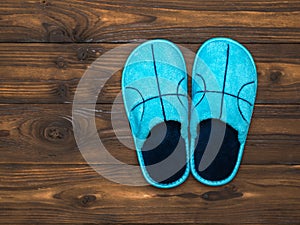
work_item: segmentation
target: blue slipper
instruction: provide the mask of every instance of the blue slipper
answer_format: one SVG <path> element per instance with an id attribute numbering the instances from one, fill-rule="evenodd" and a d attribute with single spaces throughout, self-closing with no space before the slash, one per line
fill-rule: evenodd
<path id="1" fill-rule="evenodd" d="M 191 137 L 191 171 L 195 178 L 202 183 L 213 186 L 223 185 L 231 181 L 235 176 L 240 165 L 253 110 L 256 95 L 257 85 L 257 76 L 255 64 L 251 55 L 245 47 L 235 41 L 225 38 L 217 38 L 207 41 L 199 50 L 195 59 L 192 75 L 192 99 L 190 129 Z"/>
<path id="2" fill-rule="evenodd" d="M 184 58 L 177 46 L 166 40 L 152 40 L 144 43 L 137 47 L 130 55 L 123 70 L 122 79 L 122 88 L 124 105 L 131 129 L 133 138 L 135 145 L 140 166 L 145 179 L 153 186 L 161 188 L 170 188 L 178 185 L 185 181 L 189 174 L 189 163 L 188 116 L 188 108 L 187 75 Z"/>

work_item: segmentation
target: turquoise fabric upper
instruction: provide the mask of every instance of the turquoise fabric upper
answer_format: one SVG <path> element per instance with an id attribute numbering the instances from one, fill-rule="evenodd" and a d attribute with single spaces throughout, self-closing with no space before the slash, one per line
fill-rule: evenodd
<path id="1" fill-rule="evenodd" d="M 152 181 L 144 166 L 141 150 L 152 128 L 165 121 L 173 120 L 181 123 L 181 135 L 185 139 L 187 152 L 190 148 L 193 151 L 197 137 L 197 128 L 199 123 L 207 119 L 218 119 L 229 125 L 238 131 L 238 139 L 240 143 L 240 149 L 237 162 L 233 172 L 227 179 L 220 181 L 207 181 L 197 175 L 195 168 L 191 168 L 193 175 L 200 181 L 208 185 L 221 185 L 231 181 L 237 172 L 241 159 L 252 115 L 257 89 L 257 76 L 255 64 L 250 53 L 240 44 L 230 39 L 224 38 L 217 38 L 207 41 L 199 50 L 195 59 L 192 75 L 192 102 L 190 112 L 187 95 L 187 75 L 185 62 L 181 53 L 177 46 L 167 40 L 154 40 L 145 42 L 136 48 L 129 56 L 123 71 L 122 84 L 123 98 L 126 112 L 131 128 L 133 137 L 142 171 L 148 182 L 157 187 L 165 188 L 177 186 L 185 180 L 189 173 L 188 169 L 183 178 L 172 184 L 159 184 Z M 191 164 L 193 164 L 193 152 L 191 153 Z M 188 129 L 190 129 L 190 136 L 191 140 L 189 145 L 189 134 Z M 190 113 L 190 124 L 188 117 Z"/>
<path id="2" fill-rule="evenodd" d="M 177 46 L 170 42 L 165 40 L 152 40 L 144 43 L 137 47 L 129 56 L 123 71 L 122 80 L 122 84 L 123 98 L 127 116 L 130 124 L 135 145 L 143 172 L 149 183 L 151 183 L 151 178 L 147 176 L 147 172 L 143 167 L 143 160 L 140 152 L 144 143 L 152 128 L 157 125 L 165 121 L 173 120 L 181 123 L 181 134 L 186 142 L 186 149 L 188 150 L 189 143 L 188 138 L 188 112 L 189 108 L 187 92 L 187 75 L 185 62 L 181 53 Z M 164 187 L 171 187 L 167 185 L 152 184 L 155 186 Z M 162 109 L 162 101 L 164 106 Z M 171 184 L 174 186 L 179 184 Z"/>
<path id="3" fill-rule="evenodd" d="M 238 131 L 238 137 L 240 144 L 240 150 L 237 164 L 235 170 L 232 175 L 228 180 L 219 182 L 207 182 L 199 178 L 203 182 L 209 185 L 219 185 L 230 181 L 234 177 L 240 163 L 250 123 L 257 90 L 257 76 L 255 64 L 248 50 L 240 44 L 230 39 L 224 38 L 214 38 L 204 43 L 199 50 L 194 61 L 192 85 L 192 101 L 190 126 L 191 138 L 191 149 L 193 151 L 197 134 L 197 127 L 200 122 L 210 118 L 219 119 L 232 127 Z"/>
<path id="4" fill-rule="evenodd" d="M 257 87 L 257 78 L 255 64 L 249 52 L 242 46 L 233 40 L 221 38 L 216 38 L 208 41 L 201 47 L 196 56 L 193 69 L 192 98 L 193 105 L 191 115 L 191 135 L 195 138 L 197 134 L 197 126 L 199 122 L 210 118 L 219 119 L 228 124 L 238 131 L 240 143 L 244 143 L 246 139 L 248 130 L 250 124 Z M 227 73 L 225 73 L 227 63 Z M 222 93 L 224 87 L 224 96 Z"/>
<path id="5" fill-rule="evenodd" d="M 172 120 L 180 122 L 182 125 L 181 130 L 183 138 L 188 138 L 188 98 L 183 95 L 187 95 L 187 79 L 185 63 L 177 46 L 165 40 L 152 40 L 141 45 L 133 51 L 128 59 L 124 69 L 122 79 L 123 95 L 126 111 L 136 143 L 136 147 L 140 149 L 149 133 L 154 126 L 164 121 L 164 116 L 160 101 L 159 94 L 163 95 L 163 101 L 166 120 Z M 154 53 L 157 73 L 159 74 L 159 82 L 161 93 L 158 90 L 152 53 Z M 152 99 L 143 104 L 142 100 Z M 135 106 L 136 108 L 132 110 Z"/>

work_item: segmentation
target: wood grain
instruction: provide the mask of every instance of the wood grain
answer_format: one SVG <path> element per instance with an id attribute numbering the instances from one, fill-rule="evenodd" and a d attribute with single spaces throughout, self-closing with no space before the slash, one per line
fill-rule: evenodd
<path id="1" fill-rule="evenodd" d="M 11 104 L 0 106 L 0 125 L 1 129 L 0 136 L 0 150 L 1 152 L 0 163 L 31 163 L 38 164 L 42 163 L 51 164 L 85 164 L 74 138 L 72 123 L 72 106 L 68 104 L 59 105 L 51 104 L 36 104 L 32 105 L 28 104 Z M 300 126 L 299 105 L 256 105 L 252 122 L 244 155 L 243 164 L 300 164 L 300 153 L 299 149 L 300 141 Z M 114 157 L 123 162 L 136 165 L 137 163 L 136 154 L 133 145 L 130 131 L 122 104 L 114 106 L 100 104 L 96 106 L 95 115 L 96 126 L 102 142 L 107 149 Z M 88 130 L 92 122 L 87 120 L 87 116 L 94 112 L 88 111 L 83 107 L 81 111 L 81 119 L 84 129 Z M 96 163 L 111 163 L 103 158 L 103 161 Z M 87 143 L 92 146 L 94 143 Z M 111 115 L 113 115 L 113 124 L 112 119 Z M 89 131 L 87 135 L 89 138 Z"/>
<path id="2" fill-rule="evenodd" d="M 86 69 L 99 57 L 116 47 L 121 46 L 118 44 L 95 44 L 83 45 L 73 44 L 69 45 L 49 44 L 0 44 L 0 64 L 2 68 L 0 71 L 0 103 L 71 103 L 79 81 L 82 77 Z M 270 104 L 268 103 L 287 104 L 300 103 L 300 78 L 299 74 L 300 68 L 300 45 L 292 44 L 283 44 L 279 45 L 267 44 L 248 44 L 246 46 L 252 53 L 257 64 L 258 72 L 258 90 L 257 103 Z M 116 65 L 116 61 L 126 60 L 129 53 L 124 53 L 119 55 L 115 55 L 107 57 L 105 64 L 109 70 L 115 69 L 117 71 L 108 81 L 104 87 L 98 99 L 98 103 L 112 103 L 121 91 L 120 87 L 121 73 L 123 65 Z M 199 44 L 195 45 L 182 45 L 195 53 L 199 47 Z M 90 85 L 89 87 L 85 87 L 86 94 L 90 93 L 92 89 Z M 188 59 L 188 65 L 190 68 L 193 63 L 193 59 Z M 85 102 L 90 102 L 90 98 L 86 97 Z M 94 69 L 95 76 L 98 69 Z"/>
<path id="3" fill-rule="evenodd" d="M 119 1 L 79 1 L 69 0 L 65 1 L 51 0 L 31 1 L 5 0 L 1 2 L 0 42 L 126 42 L 139 39 L 166 38 L 178 42 L 198 43 L 215 36 L 228 36 L 244 43 L 299 43 L 300 28 L 299 21 L 299 12 L 300 4 L 298 0 L 286 1 L 244 1 L 240 0 L 218 1 L 174 1 L 170 0 L 164 1 Z"/>
<path id="4" fill-rule="evenodd" d="M 20 164 L 16 165 L 9 164 L 0 166 L 0 200 L 0 222 L 9 224 L 64 223 L 74 224 L 81 223 L 138 223 L 180 223 L 191 224 L 198 223 L 205 224 L 211 222 L 223 224 L 233 224 L 237 222 L 251 224 L 273 224 L 273 220 L 278 224 L 297 224 L 300 218 L 298 213 L 300 206 L 300 180 L 294 178 L 300 175 L 300 166 L 268 166 L 264 165 L 258 166 L 242 165 L 236 179 L 229 185 L 214 188 L 205 186 L 197 182 L 191 177 L 182 185 L 174 189 L 167 190 L 154 188 L 149 186 L 139 187 L 126 186 L 108 181 L 103 178 L 88 166 L 84 165 L 26 165 Z M 130 175 L 118 170 L 125 178 L 130 179 Z M 106 170 L 110 170 L 109 165 Z"/>
<path id="5" fill-rule="evenodd" d="M 231 224 L 300 224 L 300 153 L 299 149 L 300 143 L 300 1 L 258 0 L 192 0 L 188 1 L 178 0 L 113 0 L 64 0 L 1 0 L 0 5 L 0 224 L 106 224 L 110 223 L 123 224 Z M 229 185 L 218 187 L 204 186 L 191 177 L 177 188 L 167 190 L 146 186 L 141 187 L 127 186 L 109 181 L 93 170 L 97 166 L 107 173 L 127 180 L 133 176 L 104 158 L 89 166 L 82 156 L 75 141 L 72 123 L 72 103 L 77 86 L 84 73 L 97 58 L 125 43 L 135 43 L 156 38 L 168 39 L 195 52 L 204 41 L 215 36 L 227 36 L 245 44 L 253 55 L 258 71 L 258 96 L 241 166 L 235 179 Z M 109 152 L 120 161 L 138 167 L 135 150 L 119 93 L 122 67 L 115 62 L 125 60 L 129 53 L 123 52 L 101 61 L 106 70 L 116 69 L 100 93 L 94 110 L 87 110 L 90 102 L 88 95 L 99 88 L 96 83 L 84 87 L 83 104 L 80 112 L 83 129 L 89 130 L 91 123 L 95 121 L 99 136 Z M 194 57 L 186 57 L 189 73 Z M 98 76 L 99 63 L 95 65 L 93 73 Z M 88 120 L 88 116 L 95 113 L 95 120 Z M 135 175 L 142 176 L 138 170 Z M 92 146 L 96 143 L 86 142 Z"/>

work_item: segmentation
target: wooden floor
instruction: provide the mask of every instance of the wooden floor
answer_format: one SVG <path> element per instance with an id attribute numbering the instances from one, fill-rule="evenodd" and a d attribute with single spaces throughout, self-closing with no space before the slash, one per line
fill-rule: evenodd
<path id="1" fill-rule="evenodd" d="M 0 214 L 0 224 L 125 223 L 130 224 L 153 223 L 252 224 L 300 224 L 300 1 L 221 0 L 207 1 L 162 0 L 158 1 L 146 0 L 88 0 L 40 0 L 1 0 L 0 5 Z M 72 128 L 72 103 L 77 84 L 90 64 L 104 53 L 124 43 L 156 38 L 164 38 L 196 51 L 205 40 L 218 36 L 230 37 L 244 44 L 253 54 L 258 70 L 258 95 L 244 156 L 238 175 L 230 184 L 220 187 L 208 187 L 196 182 L 192 176 L 181 186 L 168 190 L 157 189 L 149 186 L 143 187 L 124 186 L 107 180 L 94 171 L 83 158 L 76 144 Z M 113 131 L 110 114 L 113 102 L 120 90 L 121 69 L 109 81 L 98 99 L 96 121 L 100 136 L 113 156 L 125 163 L 137 165 L 135 152 L 122 145 Z M 119 102 L 117 113 L 117 119 L 122 117 L 123 104 Z M 125 131 L 123 138 L 130 140 L 130 131 Z"/>

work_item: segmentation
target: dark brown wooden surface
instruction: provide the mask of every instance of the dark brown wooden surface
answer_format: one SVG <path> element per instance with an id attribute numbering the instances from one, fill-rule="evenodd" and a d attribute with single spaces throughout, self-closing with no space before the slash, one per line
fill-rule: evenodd
<path id="1" fill-rule="evenodd" d="M 140 188 L 125 186 L 109 182 L 101 177 L 88 166 L 84 165 L 19 165 L 1 165 L 1 201 L 0 221 L 5 224 L 9 221 L 16 223 L 30 223 L 35 224 L 38 220 L 41 224 L 45 222 L 62 223 L 142 223 L 171 223 L 178 222 L 195 224 L 195 222 L 207 224 L 215 223 L 228 224 L 273 224 L 277 222 L 283 224 L 298 224 L 300 219 L 299 210 L 299 179 L 294 179 L 299 173 L 299 166 L 270 165 L 256 166 L 242 165 L 239 174 L 233 183 L 225 187 L 213 188 L 200 185 L 191 177 L 182 185 L 175 189 L 167 190 L 156 189 L 149 186 Z"/>
<path id="2" fill-rule="evenodd" d="M 299 43 L 299 15 L 300 3 L 296 0 L 287 1 L 233 0 L 224 1 L 220 0 L 210 1 L 184 1 L 180 0 L 154 1 L 149 0 L 143 1 L 138 0 L 128 1 L 121 0 L 113 1 L 80 1 L 68 0 L 64 1 L 54 0 L 46 0 L 36 1 L 26 0 L 21 2 L 17 0 L 4 0 L 1 7 L 3 11 L 0 22 L 1 28 L 0 41 L 5 42 L 125 42 L 139 39 L 160 38 L 166 38 L 178 42 L 198 43 L 213 36 L 232 36 L 241 42 L 271 43 Z"/>
<path id="3" fill-rule="evenodd" d="M 3 120 L 0 134 L 1 142 L 0 150 L 2 154 L 0 160 L 0 164 L 5 163 L 56 164 L 84 164 L 85 162 L 80 153 L 76 145 L 73 135 L 71 119 L 72 115 L 71 109 L 71 104 L 65 104 L 61 105 L 53 104 L 11 104 L 7 105 L 1 105 L 0 116 Z M 300 126 L 299 105 L 262 105 L 258 104 L 255 108 L 253 119 L 244 156 L 243 163 L 248 165 L 269 165 L 276 164 L 295 165 L 300 164 L 300 153 L 299 149 L 300 141 Z M 112 130 L 111 118 L 110 114 L 111 110 L 111 105 L 107 104 L 99 104 L 96 108 L 96 125 L 103 143 L 112 154 L 121 161 L 131 164 L 137 164 L 135 152 L 129 148 L 124 147 L 121 142 L 117 139 L 116 134 L 122 133 L 120 137 L 126 141 L 130 141 L 131 137 L 130 133 L 124 112 L 123 105 L 118 105 L 113 109 L 115 122 L 119 125 L 116 130 Z M 87 123 L 83 108 L 82 115 L 83 124 Z M 101 163 L 106 163 L 104 159 Z"/>
<path id="4" fill-rule="evenodd" d="M 140 0 L 92 1 L 74 0 L 58 1 L 46 0 L 36 1 L 2 0 L 0 4 L 0 224 L 102 224 L 106 223 L 145 224 L 163 223 L 206 224 L 300 224 L 300 34 L 300 1 L 262 1 L 258 0 L 198 1 L 169 0 L 163 1 Z M 220 187 L 207 187 L 197 182 L 191 177 L 181 186 L 168 190 L 157 189 L 150 186 L 140 187 L 130 187 L 108 181 L 95 172 L 82 156 L 75 141 L 72 125 L 72 103 L 77 86 L 85 71 L 98 57 L 122 44 L 155 38 L 166 38 L 195 52 L 205 40 L 217 36 L 227 36 L 242 42 L 253 54 L 258 70 L 258 94 L 241 168 L 236 177 L 230 184 Z M 107 83 L 98 98 L 95 113 L 99 136 L 111 154 L 119 160 L 132 165 L 138 165 L 135 151 L 123 145 L 122 141 L 133 144 L 125 117 L 122 101 L 118 100 L 116 106 L 111 107 L 120 90 L 121 67 L 117 71 Z M 103 160 L 98 164 L 108 171 L 116 172 L 110 162 Z M 107 63 L 108 68 L 117 67 L 113 62 L 127 56 L 120 54 Z M 113 130 L 111 119 L 112 112 L 119 126 L 117 130 Z M 117 171 L 123 178 L 131 178 L 123 171 Z M 83 115 L 90 113 L 83 108 Z"/>
<path id="5" fill-rule="evenodd" d="M 0 61 L 3 69 L 0 72 L 0 103 L 71 103 L 78 83 L 87 68 L 98 56 L 120 45 L 118 44 L 69 44 L 65 45 L 59 44 L 0 44 Z M 247 48 L 251 51 L 257 64 L 259 84 L 257 103 L 265 103 L 292 104 L 300 102 L 300 77 L 298 74 L 300 70 L 300 44 L 246 44 Z M 98 99 L 98 103 L 112 103 L 120 90 L 121 67 L 119 72 L 113 75 L 107 85 L 103 90 L 103 94 Z M 195 52 L 196 52 L 201 43 L 197 44 L 181 45 Z M 127 56 L 126 54 L 117 56 L 111 60 L 107 67 L 114 68 L 113 61 Z M 90 90 L 87 88 L 86 93 Z"/>

